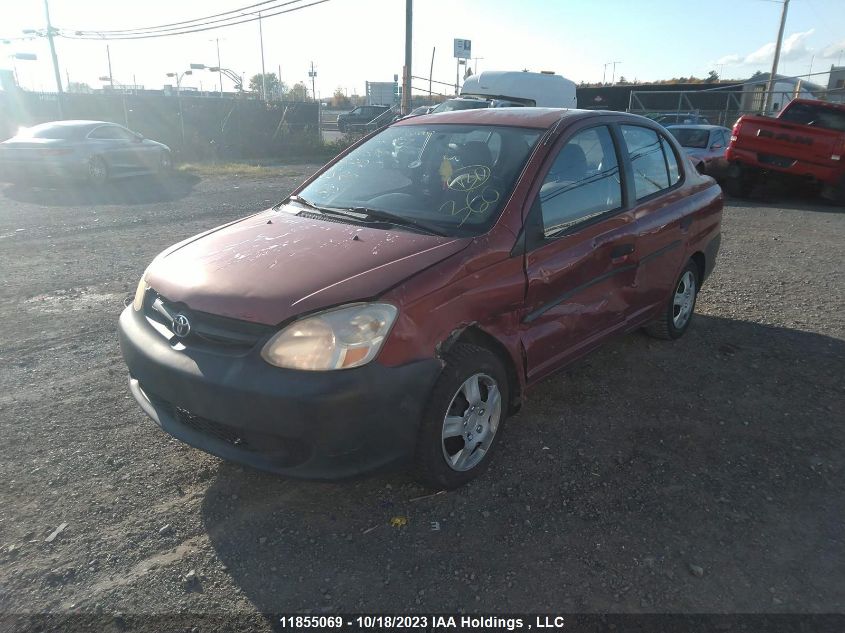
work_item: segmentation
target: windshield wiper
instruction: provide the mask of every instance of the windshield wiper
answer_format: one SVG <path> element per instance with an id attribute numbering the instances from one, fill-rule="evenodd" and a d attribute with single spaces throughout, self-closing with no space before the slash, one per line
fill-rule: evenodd
<path id="1" fill-rule="evenodd" d="M 347 212 L 353 217 L 359 217 L 350 214 L 363 214 L 367 218 L 387 222 L 399 226 L 411 227 L 427 233 L 439 236 L 448 236 L 441 229 L 433 227 L 431 224 L 392 213 L 388 211 L 363 207 L 352 207 L 343 209 L 330 208 L 329 211 Z M 365 218 L 358 218 L 362 220 Z"/>
<path id="2" fill-rule="evenodd" d="M 279 208 L 280 207 L 288 202 L 295 202 L 302 205 L 317 211 L 320 212 L 324 211 L 324 209 L 306 199 L 301 197 L 297 195 L 293 195 L 288 198 L 282 202 L 278 204 L 275 208 Z"/>
<path id="3" fill-rule="evenodd" d="M 446 236 L 447 234 L 427 223 L 397 215 L 386 211 L 364 207 L 350 207 L 346 208 L 334 207 L 325 207 L 317 205 L 299 196 L 289 196 L 288 201 L 292 201 L 314 210 L 321 214 L 349 219 L 355 221 L 365 223 L 369 220 L 378 220 L 400 226 L 412 227 L 420 231 L 439 236 Z"/>

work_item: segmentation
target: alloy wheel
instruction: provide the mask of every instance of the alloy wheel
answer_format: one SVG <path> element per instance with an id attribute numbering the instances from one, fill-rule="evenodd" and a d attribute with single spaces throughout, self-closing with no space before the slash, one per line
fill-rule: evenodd
<path id="1" fill-rule="evenodd" d="M 477 373 L 468 378 L 454 395 L 444 418 L 441 437 L 443 456 L 451 469 L 464 472 L 472 469 L 482 461 L 492 445 L 502 417 L 501 392 L 495 380 L 487 374 Z"/>
<path id="2" fill-rule="evenodd" d="M 695 300 L 695 275 L 688 269 L 682 276 L 675 291 L 673 302 L 673 323 L 675 328 L 680 330 L 685 326 L 691 315 Z"/>

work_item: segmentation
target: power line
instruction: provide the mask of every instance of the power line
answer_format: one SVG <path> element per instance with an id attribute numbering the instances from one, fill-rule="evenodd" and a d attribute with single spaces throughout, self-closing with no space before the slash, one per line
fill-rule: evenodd
<path id="1" fill-rule="evenodd" d="M 263 2 L 218 14 L 163 25 L 128 29 L 94 31 L 88 30 L 73 30 L 76 35 L 115 36 L 123 36 L 148 34 L 181 30 L 225 22 L 250 15 L 255 15 L 261 11 L 247 11 L 247 10 L 259 6 L 278 2 L 281 0 L 264 0 Z M 304 0 L 290 0 L 278 5 L 262 11 L 271 10 L 298 3 Z M 239 15 L 227 15 L 236 13 Z M 229 17 L 219 17 L 225 15 Z"/>
<path id="2" fill-rule="evenodd" d="M 85 33 L 85 35 L 71 35 L 63 31 L 59 34 L 66 39 L 85 40 L 124 40 L 158 38 L 202 32 L 247 23 L 296 11 L 324 3 L 331 0 L 317 0 L 308 4 L 302 5 L 271 13 L 264 13 L 262 10 L 262 15 L 239 20 L 213 26 L 205 26 L 202 28 L 196 28 L 186 27 L 187 30 L 176 32 L 161 33 L 155 34 L 121 35 L 111 36 L 104 32 L 101 36 L 97 31 L 79 31 L 79 33 Z M 285 5 L 278 5 L 277 8 Z"/>
<path id="3" fill-rule="evenodd" d="M 265 0 L 258 3 L 220 13 L 193 19 L 153 26 L 133 28 L 134 29 L 121 29 L 98 31 L 88 31 L 80 30 L 76 32 L 85 33 L 101 33 L 110 34 L 133 33 L 145 31 L 170 30 L 166 27 L 176 27 L 180 25 L 198 26 L 192 23 L 199 22 L 235 13 L 241 13 L 249 9 L 279 1 L 277 0 Z M 290 4 L 302 1 L 300 0 L 294 0 L 283 4 Z M 184 26 L 181 28 L 188 28 L 190 27 Z M 232 16 L 234 18 L 240 16 Z"/>

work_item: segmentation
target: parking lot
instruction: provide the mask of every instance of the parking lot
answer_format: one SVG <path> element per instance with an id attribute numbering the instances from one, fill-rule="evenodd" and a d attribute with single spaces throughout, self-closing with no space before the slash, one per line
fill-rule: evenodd
<path id="1" fill-rule="evenodd" d="M 503 440 L 487 474 L 463 489 L 434 495 L 400 472 L 335 483 L 297 482 L 231 465 L 171 439 L 145 417 L 129 394 L 116 336 L 117 317 L 148 262 L 167 245 L 275 202 L 317 166 L 282 167 L 275 176 L 176 176 L 164 182 L 146 179 L 114 185 L 102 191 L 33 189 L 10 185 L 0 189 L 0 404 L 0 612 L 71 611 L 116 613 L 250 613 L 258 630 L 270 627 L 262 612 L 388 612 L 833 612 L 845 610 L 845 285 L 842 274 L 845 209 L 783 195 L 727 203 L 722 248 L 716 270 L 701 294 L 689 335 L 671 344 L 634 334 L 612 342 L 580 364 L 546 380 L 504 428 Z"/>

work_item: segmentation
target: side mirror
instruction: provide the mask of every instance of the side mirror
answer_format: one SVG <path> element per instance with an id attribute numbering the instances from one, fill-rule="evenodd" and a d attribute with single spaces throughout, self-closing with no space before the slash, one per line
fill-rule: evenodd
<path id="1" fill-rule="evenodd" d="M 135 137 L 136 142 L 141 142 L 146 139 L 145 138 L 142 134 L 136 132 Z"/>

